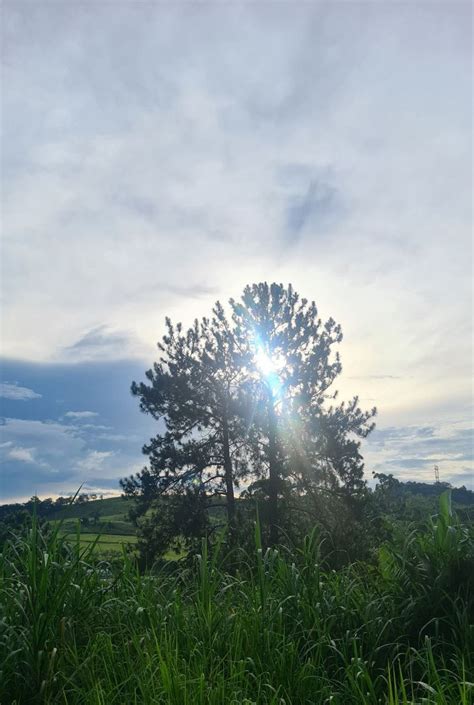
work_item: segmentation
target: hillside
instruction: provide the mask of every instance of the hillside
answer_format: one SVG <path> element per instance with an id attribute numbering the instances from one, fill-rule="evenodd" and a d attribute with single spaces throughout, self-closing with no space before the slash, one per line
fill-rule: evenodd
<path id="1" fill-rule="evenodd" d="M 72 519 L 93 518 L 98 512 L 102 520 L 123 520 L 128 521 L 128 512 L 134 501 L 120 496 L 81 502 L 77 502 L 63 506 L 59 509 L 53 511 L 50 516 L 51 520 L 66 519 Z"/>

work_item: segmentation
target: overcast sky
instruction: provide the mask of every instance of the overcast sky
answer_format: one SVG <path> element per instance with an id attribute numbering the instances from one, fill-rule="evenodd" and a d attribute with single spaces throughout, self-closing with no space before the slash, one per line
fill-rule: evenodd
<path id="1" fill-rule="evenodd" d="M 206 315 L 213 301 L 237 296 L 246 283 L 264 280 L 291 283 L 304 296 L 317 301 L 322 317 L 332 316 L 343 326 L 341 396 L 360 395 L 362 406 L 378 405 L 378 429 L 364 445 L 368 479 L 373 471 L 393 472 L 402 479 L 433 479 L 433 465 L 439 464 L 441 479 L 472 487 L 472 390 L 471 3 L 225 3 L 23 2 L 3 2 L 2 177 L 2 407 L 0 489 L 3 501 L 32 494 L 49 495 L 75 490 L 80 482 L 106 491 L 117 489 L 117 478 L 143 466 L 140 448 L 154 430 L 129 394 L 129 385 L 151 365 L 166 314 L 190 324 L 194 316 Z"/>

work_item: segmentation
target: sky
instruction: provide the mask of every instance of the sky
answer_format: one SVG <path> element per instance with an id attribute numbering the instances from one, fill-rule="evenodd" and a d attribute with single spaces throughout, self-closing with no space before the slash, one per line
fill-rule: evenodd
<path id="1" fill-rule="evenodd" d="M 403 480 L 433 481 L 435 463 L 443 480 L 473 488 L 472 393 L 472 4 L 453 2 L 228 3 L 70 2 L 7 2 L 2 4 L 2 174 L 0 502 L 70 493 L 80 487 L 105 493 L 118 491 L 118 479 L 144 467 L 141 447 L 157 430 L 156 422 L 141 414 L 129 390 L 157 358 L 156 343 L 164 332 L 165 315 L 189 325 L 195 316 L 207 315 L 214 301 L 237 297 L 248 282 L 290 282 L 301 295 L 316 301 L 322 319 L 332 316 L 342 327 L 340 397 L 359 395 L 362 407 L 378 406 L 377 430 L 362 444 L 368 480 L 374 472 L 391 472 Z"/>

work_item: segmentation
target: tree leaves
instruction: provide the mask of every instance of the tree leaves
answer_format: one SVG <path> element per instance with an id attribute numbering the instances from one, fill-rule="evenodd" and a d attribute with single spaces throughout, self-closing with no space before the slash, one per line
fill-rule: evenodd
<path id="1" fill-rule="evenodd" d="M 334 404 L 338 392 L 331 389 L 342 368 L 337 346 L 342 340 L 342 328 L 331 318 L 322 323 L 315 303 L 299 297 L 291 285 L 263 282 L 245 287 L 240 301 L 230 300 L 230 320 L 221 303 L 215 303 L 210 317 L 197 320 L 188 330 L 166 318 L 166 334 L 159 343 L 160 358 L 146 374 L 148 383 L 132 383 L 131 393 L 139 398 L 140 410 L 151 415 L 166 428 L 142 448 L 149 459 L 149 467 L 121 484 L 125 492 L 140 496 L 143 513 L 158 497 L 178 495 L 192 484 L 199 487 L 203 497 L 225 496 L 229 526 L 235 521 L 235 489 L 240 483 L 267 477 L 269 481 L 260 487 L 268 491 L 269 505 L 267 514 L 272 543 L 276 542 L 277 526 L 281 520 L 279 509 L 279 489 L 282 481 L 286 492 L 314 493 L 322 489 L 354 496 L 365 487 L 360 443 L 371 431 L 376 410 L 362 411 L 355 396 L 349 403 Z M 259 356 L 269 363 L 259 366 Z"/>

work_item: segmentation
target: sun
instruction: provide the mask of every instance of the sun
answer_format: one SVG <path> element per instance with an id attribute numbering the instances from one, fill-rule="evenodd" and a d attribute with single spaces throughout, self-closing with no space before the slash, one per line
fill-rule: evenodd
<path id="1" fill-rule="evenodd" d="M 274 364 L 271 357 L 266 353 L 263 347 L 258 347 L 255 356 L 255 362 L 257 367 L 261 373 L 265 376 L 274 372 Z"/>
<path id="2" fill-rule="evenodd" d="M 255 364 L 257 368 L 274 394 L 278 394 L 281 390 L 282 385 L 281 374 L 285 366 L 286 362 L 283 356 L 279 354 L 270 356 L 260 344 L 256 349 L 255 356 Z"/>

